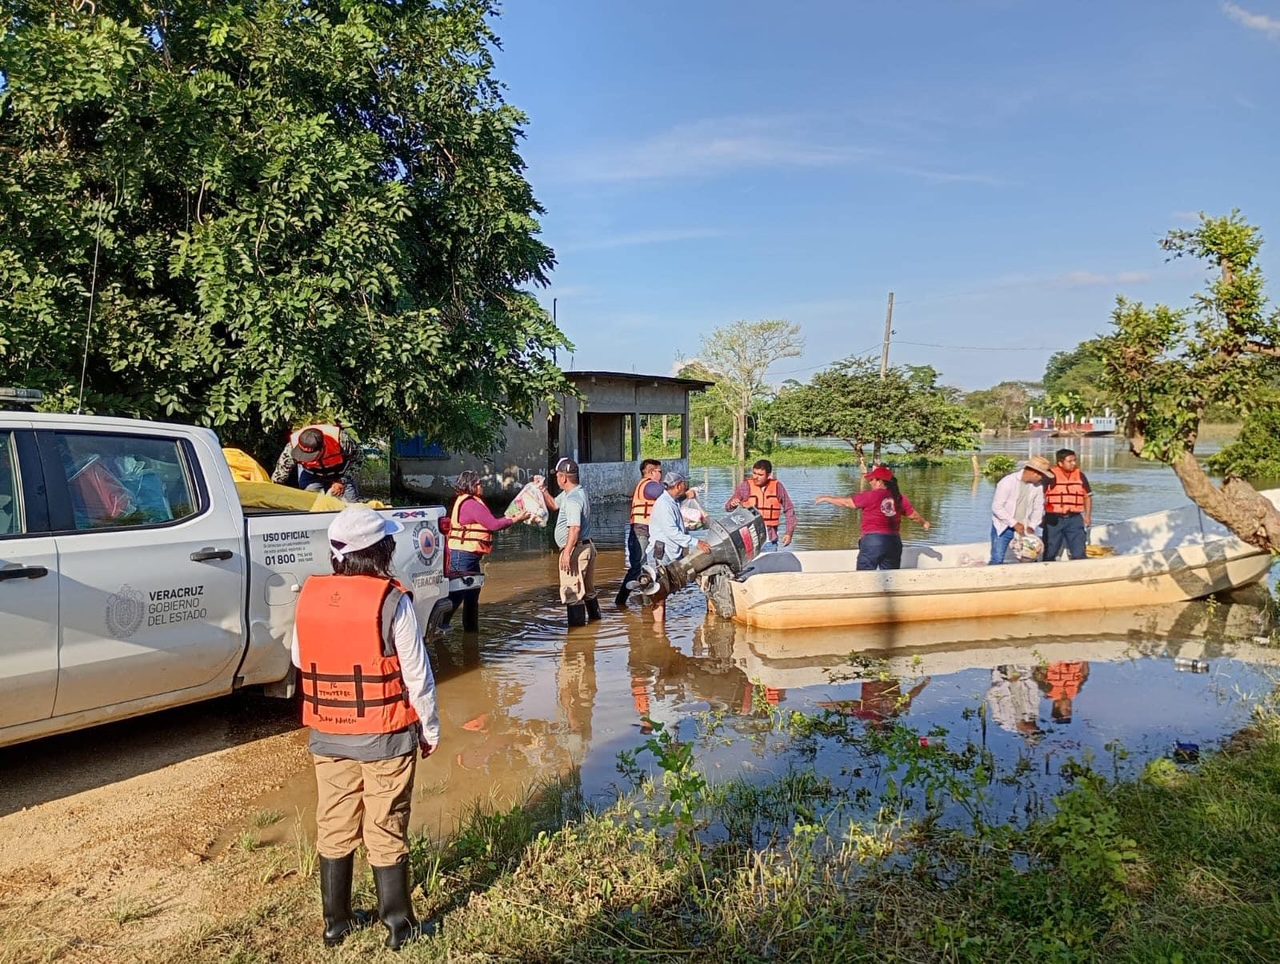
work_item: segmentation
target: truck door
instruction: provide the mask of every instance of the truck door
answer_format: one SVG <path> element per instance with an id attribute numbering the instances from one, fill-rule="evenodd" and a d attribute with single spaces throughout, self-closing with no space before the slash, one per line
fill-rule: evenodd
<path id="1" fill-rule="evenodd" d="M 58 590 L 56 540 L 49 534 L 45 494 L 34 437 L 29 431 L 0 430 L 0 728 L 46 719 L 52 715 L 56 692 L 58 665 Z"/>
<path id="2" fill-rule="evenodd" d="M 195 441 L 182 435 L 68 430 L 41 431 L 37 434 L 45 475 L 49 482 L 50 513 L 57 540 L 62 614 L 59 677 L 55 716 L 223 682 L 228 690 L 244 645 L 244 548 L 232 508 L 213 501 L 202 474 Z"/>

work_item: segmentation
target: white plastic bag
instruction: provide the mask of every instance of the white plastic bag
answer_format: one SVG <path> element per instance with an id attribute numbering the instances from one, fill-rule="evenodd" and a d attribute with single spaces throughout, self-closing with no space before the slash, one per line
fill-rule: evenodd
<path id="1" fill-rule="evenodd" d="M 696 489 L 690 489 L 688 495 L 681 503 L 681 511 L 687 531 L 702 528 L 703 524 L 704 511 L 699 503 Z"/>
<path id="2" fill-rule="evenodd" d="M 505 510 L 504 515 L 508 518 L 514 518 L 522 512 L 528 513 L 529 518 L 525 520 L 527 524 L 543 527 L 547 524 L 549 514 L 539 485 L 543 480 L 543 476 L 537 475 L 521 489 L 516 497 Z"/>
<path id="3" fill-rule="evenodd" d="M 1015 535 L 1011 541 L 1005 556 L 1005 563 L 1021 563 L 1038 561 L 1043 553 L 1044 547 L 1043 541 L 1033 533 L 1029 532 L 1023 535 Z"/>

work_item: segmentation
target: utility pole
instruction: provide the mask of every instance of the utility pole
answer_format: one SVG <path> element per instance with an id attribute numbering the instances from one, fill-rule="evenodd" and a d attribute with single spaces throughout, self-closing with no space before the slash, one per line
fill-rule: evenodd
<path id="1" fill-rule="evenodd" d="M 894 294 L 891 290 L 888 297 L 888 305 L 883 339 L 880 372 L 880 378 L 883 382 L 887 377 L 890 347 L 891 343 L 894 302 Z M 873 445 L 873 462 L 878 464 L 880 457 L 880 443 L 877 439 Z"/>
<path id="2" fill-rule="evenodd" d="M 890 292 L 888 296 L 888 305 L 884 333 L 881 362 L 880 375 L 881 381 L 887 377 L 887 373 L 892 332 L 892 326 L 894 306 L 894 293 Z"/>

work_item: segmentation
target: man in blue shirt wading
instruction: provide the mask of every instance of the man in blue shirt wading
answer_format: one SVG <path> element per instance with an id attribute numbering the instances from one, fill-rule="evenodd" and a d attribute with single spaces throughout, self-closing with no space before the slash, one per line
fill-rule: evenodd
<path id="1" fill-rule="evenodd" d="M 567 625 L 572 628 L 601 618 L 594 582 L 596 551 L 592 542 L 590 507 L 586 492 L 580 485 L 579 466 L 573 459 L 561 458 L 555 468 L 556 480 L 562 494 L 554 498 L 541 486 L 544 500 L 549 510 L 558 512 L 554 536 L 560 550 L 559 571 L 560 596 L 567 609 Z"/>
<path id="2" fill-rule="evenodd" d="M 649 560 L 656 564 L 670 563 L 695 550 L 710 551 L 709 544 L 686 531 L 680 504 L 689 491 L 688 479 L 679 471 L 669 471 L 663 478 L 664 491 L 654 504 L 651 514 L 649 532 Z M 657 624 L 665 621 L 666 608 L 665 599 L 654 604 L 653 618 Z"/>

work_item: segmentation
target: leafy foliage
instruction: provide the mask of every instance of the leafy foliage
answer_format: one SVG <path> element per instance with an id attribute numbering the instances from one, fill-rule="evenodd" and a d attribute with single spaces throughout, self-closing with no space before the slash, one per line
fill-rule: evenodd
<path id="1" fill-rule="evenodd" d="M 1253 399 L 1238 438 L 1215 455 L 1205 460 L 1207 467 L 1215 472 L 1229 476 L 1254 480 L 1280 480 L 1280 394 L 1273 390 L 1263 392 Z"/>
<path id="2" fill-rule="evenodd" d="M 968 392 L 963 399 L 963 404 L 985 428 L 1008 432 L 1026 427 L 1030 406 L 1041 397 L 1037 385 L 1023 381 L 1004 381 L 990 388 Z"/>
<path id="3" fill-rule="evenodd" d="M 1131 450 L 1139 457 L 1171 463 L 1189 497 L 1243 539 L 1262 548 L 1280 549 L 1280 513 L 1243 481 L 1229 478 L 1221 489 L 1214 486 L 1193 454 L 1202 422 L 1214 402 L 1240 408 L 1274 377 L 1276 357 L 1280 357 L 1280 313 L 1268 309 L 1263 276 L 1257 261 L 1262 241 L 1259 230 L 1234 211 L 1230 216 L 1213 218 L 1203 215 L 1196 229 L 1171 231 L 1161 244 L 1174 258 L 1191 257 L 1208 263 L 1218 272 L 1187 309 L 1175 310 L 1161 304 L 1152 308 L 1120 298 L 1113 316 L 1114 332 L 1105 343 L 1106 385 L 1123 408 Z"/>
<path id="4" fill-rule="evenodd" d="M 702 340 L 702 358 L 685 369 L 693 373 L 687 377 L 701 377 L 716 382 L 707 394 L 710 401 L 733 418 L 733 450 L 739 460 L 745 460 L 749 418 L 757 403 L 767 398 L 770 392 L 766 377 L 771 366 L 782 359 L 800 356 L 805 341 L 798 325 L 782 320 L 765 320 L 756 322 L 740 321 L 714 331 Z"/>
<path id="5" fill-rule="evenodd" d="M 784 389 L 770 408 L 767 419 L 780 431 L 790 434 L 841 437 L 860 455 L 867 446 L 905 445 L 910 451 L 928 454 L 975 448 L 979 424 L 959 402 L 957 391 L 937 384 L 938 373 L 930 366 L 891 367 L 882 380 L 878 362 L 868 357 L 850 357 L 815 375 L 808 384 Z"/>
<path id="6" fill-rule="evenodd" d="M 420 430 L 455 447 L 484 448 L 495 440 L 507 415 L 530 419 L 537 403 L 567 388 L 550 352 L 565 340 L 524 287 L 545 282 L 554 254 L 537 239 L 539 209 L 516 151 L 525 117 L 506 103 L 493 76 L 490 0 L 390 4 L 369 0 L 175 0 L 171 3 L 66 4 L 49 0 L 19 0 L 0 14 L 0 154 L 0 350 L 6 379 L 47 391 L 52 408 L 76 408 L 85 344 L 85 410 L 195 420 L 244 439 L 322 413 L 370 434 Z"/>
<path id="7" fill-rule="evenodd" d="M 1081 342 L 1074 350 L 1054 353 L 1047 362 L 1043 380 L 1043 387 L 1047 399 L 1071 398 L 1077 407 L 1062 411 L 1062 416 L 1074 412 L 1079 418 L 1112 404 L 1112 397 L 1105 384 L 1105 341 L 1100 337 Z"/>

